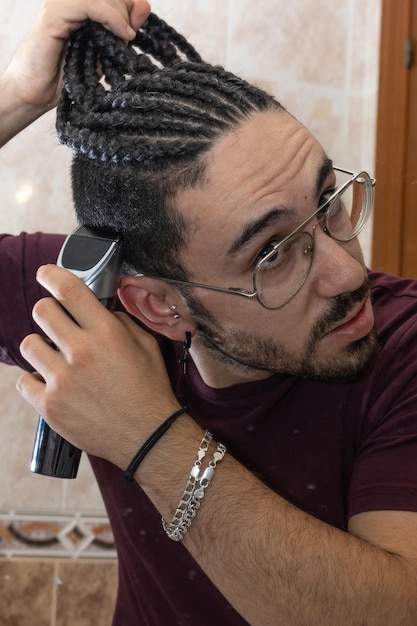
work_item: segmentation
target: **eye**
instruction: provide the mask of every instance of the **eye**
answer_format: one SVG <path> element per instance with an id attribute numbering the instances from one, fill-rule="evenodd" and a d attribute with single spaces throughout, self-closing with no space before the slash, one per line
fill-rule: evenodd
<path id="1" fill-rule="evenodd" d="M 320 207 L 328 202 L 332 195 L 336 192 L 336 188 L 332 188 L 327 190 L 320 196 L 318 204 L 318 207 Z"/>
<path id="2" fill-rule="evenodd" d="M 270 254 L 275 247 L 279 242 L 276 241 L 272 241 L 267 244 L 262 249 L 259 253 L 256 259 L 256 265 L 263 261 L 268 254 Z M 280 254 L 280 248 L 267 261 L 267 265 L 273 265 L 279 260 Z"/>

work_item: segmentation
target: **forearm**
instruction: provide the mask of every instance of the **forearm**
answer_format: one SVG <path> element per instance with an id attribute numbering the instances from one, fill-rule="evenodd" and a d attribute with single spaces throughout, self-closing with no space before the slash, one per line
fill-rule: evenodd
<path id="1" fill-rule="evenodd" d="M 208 489 L 201 507 L 184 540 L 184 544 L 208 576 L 239 613 L 253 626 L 320 624 L 415 625 L 417 617 L 417 572 L 404 559 L 330 526 L 304 513 L 288 503 L 266 487 L 232 458 L 227 455 L 216 470 L 212 485 Z M 203 432 L 190 420 L 182 418 L 158 444 L 137 473 L 137 479 L 168 522 L 174 514 Z"/>
<path id="2" fill-rule="evenodd" d="M 5 73 L 0 76 L 0 91 L 1 95 L 0 104 L 0 147 L 1 147 L 26 127 L 48 110 L 48 107 L 42 106 L 36 106 L 26 103 L 19 98 L 14 89 L 12 81 L 7 78 Z"/>

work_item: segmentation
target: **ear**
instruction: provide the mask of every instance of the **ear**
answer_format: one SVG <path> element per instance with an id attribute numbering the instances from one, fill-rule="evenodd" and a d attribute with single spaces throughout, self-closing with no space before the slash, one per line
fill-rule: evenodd
<path id="1" fill-rule="evenodd" d="M 185 331 L 195 332 L 196 326 L 189 313 L 188 308 L 181 294 L 171 285 L 155 279 L 141 276 L 129 276 L 123 278 L 120 283 L 118 295 L 126 311 L 141 321 L 146 327 L 175 341 L 184 341 Z"/>

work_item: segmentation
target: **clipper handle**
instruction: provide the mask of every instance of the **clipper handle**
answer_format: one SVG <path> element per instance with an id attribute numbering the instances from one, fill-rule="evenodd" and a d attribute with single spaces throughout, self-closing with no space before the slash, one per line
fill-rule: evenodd
<path id="1" fill-rule="evenodd" d="M 71 444 L 49 427 L 42 416 L 39 416 L 32 457 L 31 466 L 32 472 L 52 477 L 72 479 L 76 477 L 80 461 L 82 451 Z"/>
<path id="2" fill-rule="evenodd" d="M 84 226 L 79 226 L 66 240 L 61 250 L 57 264 L 71 271 L 80 277 L 107 309 L 113 309 L 116 298 L 122 260 L 122 244 L 120 238 L 112 236 L 97 230 L 93 230 Z M 52 477 L 73 479 L 77 476 L 82 451 L 67 441 L 48 426 L 43 417 L 39 417 L 30 467 L 32 472 Z"/>

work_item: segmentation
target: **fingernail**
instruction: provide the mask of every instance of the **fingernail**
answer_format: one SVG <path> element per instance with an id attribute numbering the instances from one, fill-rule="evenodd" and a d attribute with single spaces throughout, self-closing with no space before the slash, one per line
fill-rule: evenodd
<path id="1" fill-rule="evenodd" d="M 42 273 L 43 275 L 44 270 L 46 267 L 46 265 L 41 265 L 38 269 L 36 273 L 36 280 L 39 282 L 41 282 L 42 278 Z"/>

